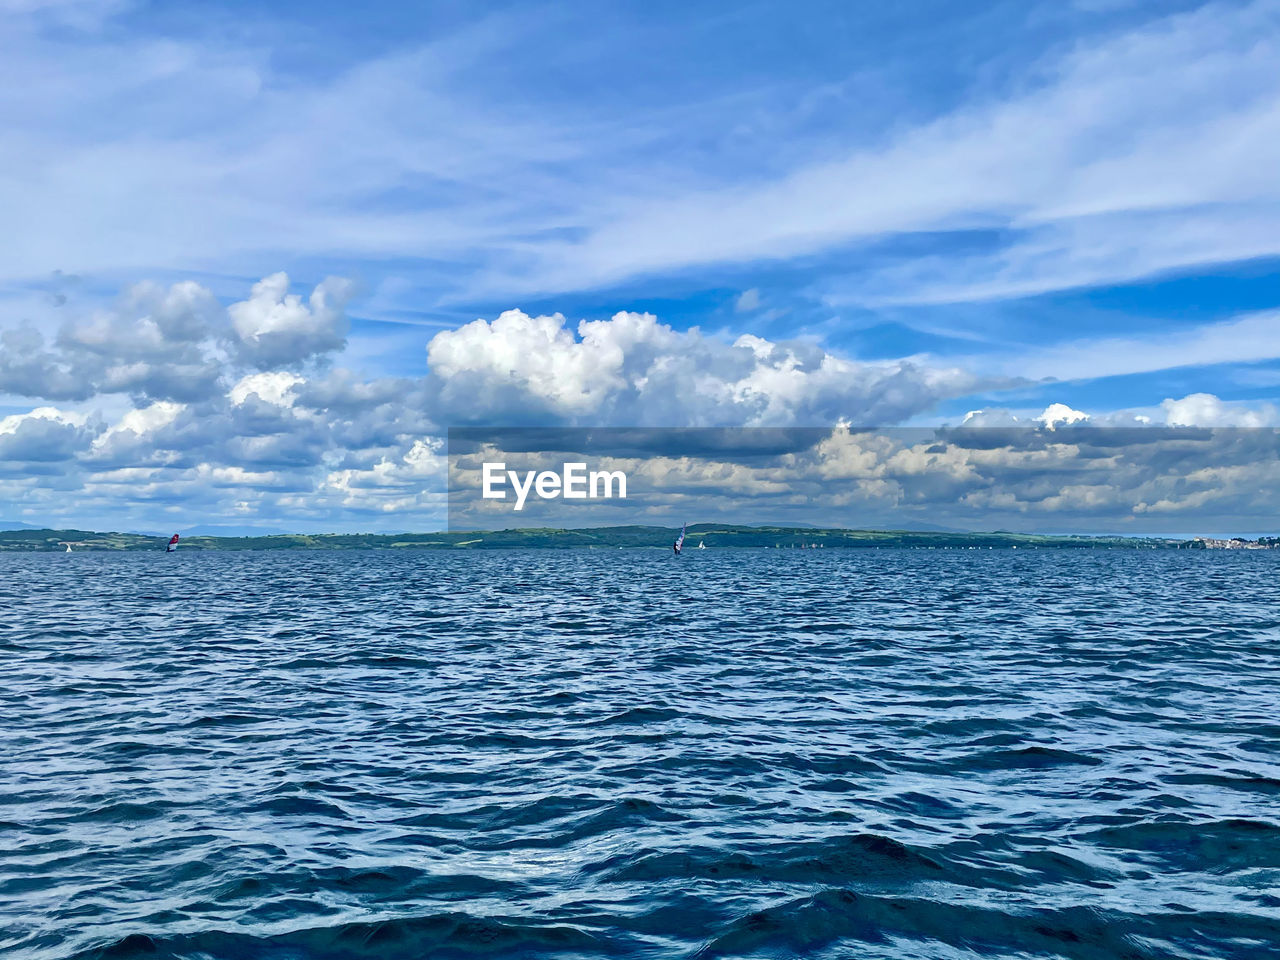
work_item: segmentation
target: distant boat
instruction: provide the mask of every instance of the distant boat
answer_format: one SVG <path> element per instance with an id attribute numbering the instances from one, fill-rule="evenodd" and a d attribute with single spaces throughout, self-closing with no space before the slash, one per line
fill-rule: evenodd
<path id="1" fill-rule="evenodd" d="M 681 552 L 685 538 L 687 523 L 683 525 L 680 533 L 673 544 L 674 554 L 678 556 Z"/>
<path id="2" fill-rule="evenodd" d="M 168 542 L 166 552 L 175 552 L 180 538 L 179 534 L 174 534 Z"/>
<path id="3" fill-rule="evenodd" d="M 698 549 L 702 550 L 706 550 L 706 546 L 705 541 L 700 541 L 698 545 Z"/>
<path id="4" fill-rule="evenodd" d="M 67 553 L 73 552 L 72 547 L 70 543 L 67 543 L 65 552 L 69 552 Z"/>

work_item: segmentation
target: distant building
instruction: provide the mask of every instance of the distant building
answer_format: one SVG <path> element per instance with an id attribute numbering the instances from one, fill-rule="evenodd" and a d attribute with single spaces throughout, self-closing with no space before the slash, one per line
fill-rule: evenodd
<path id="1" fill-rule="evenodd" d="M 1203 537 L 1196 537 L 1193 542 L 1207 549 L 1223 549 L 1242 550 L 1273 549 L 1280 545 L 1280 538 L 1266 537 L 1255 540 L 1250 540 L 1243 538 L 1220 539 Z"/>

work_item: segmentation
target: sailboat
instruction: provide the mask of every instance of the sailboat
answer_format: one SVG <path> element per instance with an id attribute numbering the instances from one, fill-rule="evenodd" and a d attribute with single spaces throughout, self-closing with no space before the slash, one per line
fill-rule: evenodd
<path id="1" fill-rule="evenodd" d="M 683 525 L 680 533 L 673 544 L 674 553 L 677 557 L 681 552 L 685 538 L 687 523 Z"/>
<path id="2" fill-rule="evenodd" d="M 166 552 L 175 552 L 180 538 L 179 534 L 175 533 L 168 542 Z"/>
<path id="3" fill-rule="evenodd" d="M 702 550 L 706 550 L 706 546 L 705 541 L 700 541 L 698 545 L 698 549 Z"/>
<path id="4" fill-rule="evenodd" d="M 72 547 L 70 543 L 66 543 L 66 548 L 65 552 L 69 553 L 73 552 Z"/>

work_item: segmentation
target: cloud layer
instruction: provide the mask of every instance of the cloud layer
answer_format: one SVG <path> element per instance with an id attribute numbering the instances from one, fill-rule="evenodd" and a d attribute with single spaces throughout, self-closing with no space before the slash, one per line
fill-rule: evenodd
<path id="1" fill-rule="evenodd" d="M 630 431 L 622 438 L 602 431 L 560 431 L 530 453 L 522 433 L 506 431 L 486 440 L 483 431 L 469 431 L 468 443 L 451 458 L 450 522 L 462 529 L 512 526 L 584 526 L 646 522 L 672 525 L 695 516 L 699 522 L 787 523 L 890 529 L 942 526 L 965 530 L 1188 535 L 1198 533 L 1270 531 L 1280 507 L 1280 429 L 1157 426 L 1149 423 L 1107 427 L 1091 424 L 1087 416 L 1057 403 L 1034 422 L 985 425 L 975 416 L 959 427 L 856 430 L 840 425 L 825 431 L 653 431 Z M 594 470 L 621 470 L 629 480 L 627 500 L 526 499 L 517 516 L 513 500 L 481 497 L 481 463 L 499 461 L 522 477 L 530 470 L 560 471 L 562 462 L 583 461 Z M 1171 404 L 1171 415 L 1186 418 L 1193 410 L 1218 419 L 1213 398 L 1197 397 Z M 646 446 L 643 457 L 612 448 Z"/>
<path id="2" fill-rule="evenodd" d="M 193 282 L 135 285 L 111 308 L 72 318 L 49 337 L 30 327 L 9 330 L 0 346 L 0 391 L 13 398 L 15 412 L 0 422 L 0 490 L 25 518 L 118 518 L 148 526 L 174 519 L 255 518 L 267 523 L 385 526 L 438 525 L 443 519 L 443 433 L 449 424 L 500 423 L 668 425 L 830 424 L 841 420 L 895 422 L 929 410 L 940 400 L 972 392 L 980 381 L 960 370 L 906 362 L 860 364 L 809 343 L 776 343 L 747 335 L 731 341 L 692 330 L 679 332 L 646 314 L 624 313 L 571 327 L 562 315 L 534 316 L 515 310 L 423 338 L 419 377 L 360 377 L 343 367 L 349 283 L 329 278 L 304 295 L 290 292 L 288 277 L 278 272 L 253 285 L 247 297 L 224 307 L 209 290 Z"/>
<path id="3" fill-rule="evenodd" d="M 845 31 L 813 31 L 812 83 L 800 87 L 782 64 L 735 62 L 718 84 L 661 82 L 691 63 L 671 62 L 639 90 L 617 63 L 635 54 L 635 25 L 593 8 L 590 19 L 492 15 L 390 40 L 380 54 L 354 58 L 338 24 L 324 70 L 294 71 L 289 24 L 255 22 L 234 33 L 191 23 L 167 36 L 112 19 L 127 3 L 14 3 L 0 30 L 0 87 L 11 90 L 0 149 L 9 158 L 0 203 L 14 229 L 0 259 L 0 281 L 32 282 L 58 267 L 119 276 L 153 268 L 247 270 L 263 262 L 410 262 L 433 279 L 436 296 L 478 299 L 590 289 L 643 276 L 844 251 L 910 236 L 956 237 L 957 248 L 840 261 L 822 282 L 833 300 L 936 303 L 1020 296 L 1280 254 L 1276 230 L 1280 129 L 1277 0 L 1149 6 L 1128 16 L 1103 17 L 1059 4 L 1027 4 L 1001 24 L 1005 63 L 968 73 L 955 96 L 940 96 L 935 49 L 958 49 L 973 38 L 928 32 L 930 54 L 896 75 L 889 64 L 850 76 Z M 686 51 L 689 58 L 722 54 L 712 40 L 729 26 L 694 10 L 668 25 L 667 40 L 700 38 L 709 48 Z M 544 51 L 567 46 L 557 28 L 576 34 L 573 84 L 558 84 Z M 891 93 L 895 81 L 925 92 L 906 109 Z M 757 44 L 774 43 L 775 15 L 764 10 Z M 1036 26 L 1056 21 L 1063 39 L 1047 45 Z M 964 242 L 976 230 L 990 245 L 972 250 Z"/>
<path id="4" fill-rule="evenodd" d="M 896 425 L 927 414 L 949 399 L 1021 384 L 1018 380 L 981 380 L 962 369 L 919 361 L 859 362 L 809 342 L 775 342 L 747 334 L 731 340 L 694 329 L 679 331 L 648 314 L 621 312 L 608 319 L 571 323 L 561 314 L 535 316 L 516 310 L 422 337 L 418 376 L 363 377 L 343 367 L 349 283 L 331 278 L 304 293 L 291 293 L 287 276 L 273 273 L 228 307 L 197 283 L 134 286 L 111 308 L 73 317 L 49 337 L 29 328 L 12 329 L 0 345 L 0 383 L 13 412 L 0 419 L 0 497 L 14 506 L 12 519 L 154 527 L 234 519 L 304 528 L 426 528 L 444 522 L 445 430 L 454 424 L 665 427 L 833 427 L 840 424 Z M 1086 425 L 1268 426 L 1278 423 L 1274 407 L 1229 405 L 1209 394 L 1192 394 L 1140 414 L 1088 414 L 1057 402 L 1035 418 L 996 407 L 971 411 L 963 427 L 1031 427 L 1049 437 Z M 893 478 L 883 471 L 851 475 L 831 456 L 815 473 L 882 495 Z M 760 483 L 734 467 L 717 470 L 721 484 Z M 919 448 L 895 454 L 898 464 L 934 455 Z M 661 456 L 641 470 L 685 470 Z M 948 487 L 936 487 L 943 499 L 962 495 Z"/>

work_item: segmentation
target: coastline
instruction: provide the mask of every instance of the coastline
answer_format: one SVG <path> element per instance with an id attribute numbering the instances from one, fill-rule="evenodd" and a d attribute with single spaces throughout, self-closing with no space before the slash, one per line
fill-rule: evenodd
<path id="1" fill-rule="evenodd" d="M 688 546 L 696 549 L 702 543 L 713 549 L 873 549 L 886 547 L 916 549 L 1102 549 L 1147 550 L 1255 550 L 1280 548 L 1280 537 L 1263 537 L 1255 540 L 1196 537 L 1191 539 L 1127 536 L 1048 535 L 1003 532 L 969 533 L 695 524 L 688 527 Z M 651 525 L 590 528 L 526 528 L 502 530 L 387 534 L 350 533 L 253 536 L 192 536 L 181 539 L 180 551 L 338 550 L 373 549 L 444 550 L 527 549 L 667 549 L 677 529 Z M 65 552 L 68 542 L 75 552 L 139 552 L 164 549 L 168 537 L 129 533 L 58 529 L 0 530 L 0 552 Z"/>

